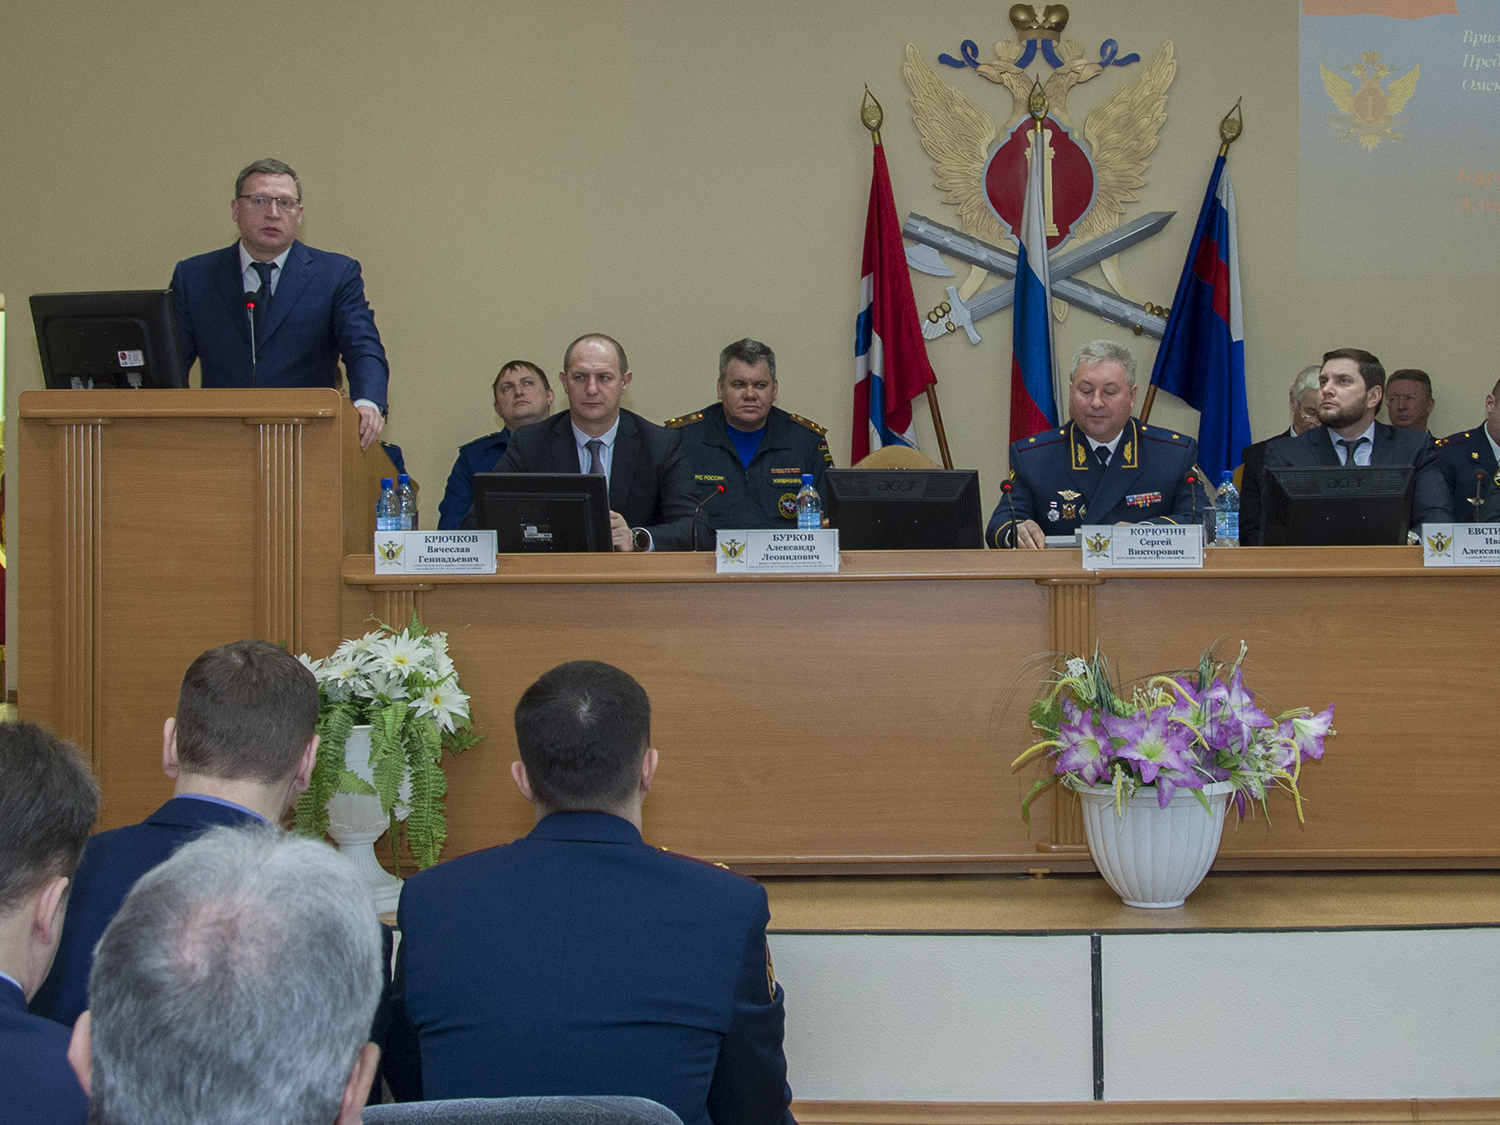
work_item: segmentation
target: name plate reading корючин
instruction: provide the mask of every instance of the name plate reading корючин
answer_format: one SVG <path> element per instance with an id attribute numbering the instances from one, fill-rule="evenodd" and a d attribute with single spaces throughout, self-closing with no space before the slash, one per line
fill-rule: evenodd
<path id="1" fill-rule="evenodd" d="M 718 530 L 717 535 L 716 572 L 722 574 L 837 573 L 839 566 L 837 529 L 789 530 Z"/>
<path id="2" fill-rule="evenodd" d="M 1423 561 L 1425 567 L 1500 567 L 1500 524 L 1444 524 L 1423 524 L 1422 529 Z"/>
<path id="3" fill-rule="evenodd" d="M 377 531 L 374 538 L 375 574 L 494 574 L 496 570 L 497 535 L 494 530 L 462 531 Z"/>
<path id="4" fill-rule="evenodd" d="M 1083 568 L 1090 570 L 1119 569 L 1201 569 L 1203 565 L 1203 528 L 1198 525 L 1167 525 L 1135 524 L 1131 525 L 1085 525 L 1081 530 Z"/>

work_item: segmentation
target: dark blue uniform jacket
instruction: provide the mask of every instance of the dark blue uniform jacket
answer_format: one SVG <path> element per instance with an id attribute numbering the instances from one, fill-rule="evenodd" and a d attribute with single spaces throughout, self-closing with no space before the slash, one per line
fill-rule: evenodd
<path id="1" fill-rule="evenodd" d="M 10 981 L 0 978 L 0 1119 L 11 1125 L 83 1125 L 87 1117 L 87 1100 L 66 1058 L 71 1032 L 67 1027 L 28 1013 L 22 990 Z"/>
<path id="2" fill-rule="evenodd" d="M 439 508 L 438 530 L 459 530 L 473 505 L 473 474 L 493 472 L 508 445 L 511 435 L 507 429 L 468 442 L 461 446 L 446 484 L 445 492 Z"/>
<path id="3" fill-rule="evenodd" d="M 1500 488 L 1500 477 L 1494 452 L 1487 437 L 1485 426 L 1483 422 L 1472 430 L 1451 435 L 1435 442 L 1438 462 L 1451 493 L 1451 503 L 1454 519 L 1458 522 L 1474 522 L 1476 489 L 1480 505 L 1485 505 Z M 1476 474 L 1483 472 L 1483 481 L 1476 480 Z"/>

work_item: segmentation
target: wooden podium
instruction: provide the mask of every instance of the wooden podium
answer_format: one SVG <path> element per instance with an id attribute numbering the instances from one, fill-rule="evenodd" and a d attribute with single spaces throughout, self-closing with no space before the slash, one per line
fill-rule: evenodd
<path id="1" fill-rule="evenodd" d="M 19 584 L 19 697 L 24 717 L 43 723 L 90 752 L 105 795 L 101 828 L 136 822 L 171 793 L 159 763 L 162 720 L 172 713 L 183 670 L 204 649 L 249 636 L 284 644 L 292 651 L 325 654 L 340 641 L 343 557 L 370 552 L 379 478 L 395 472 L 381 448 L 359 449 L 357 411 L 331 388 L 302 390 L 114 390 L 26 392 L 19 401 L 19 536 L 12 556 Z"/>

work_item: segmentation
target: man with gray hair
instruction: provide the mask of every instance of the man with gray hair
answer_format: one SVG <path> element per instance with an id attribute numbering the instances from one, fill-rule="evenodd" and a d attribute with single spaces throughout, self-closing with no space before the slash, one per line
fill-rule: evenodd
<path id="1" fill-rule="evenodd" d="M 1197 458 L 1197 441 L 1180 433 L 1143 424 L 1131 416 L 1137 390 L 1135 357 L 1128 348 L 1109 340 L 1094 340 L 1077 351 L 1069 381 L 1070 423 L 1013 443 L 1009 452 L 1011 493 L 997 505 L 987 528 L 986 543 L 993 547 L 1044 548 L 1047 536 L 1069 535 L 1085 524 L 1202 522 L 1202 510 L 1195 512 L 1194 487 L 1187 479 Z"/>
<path id="2" fill-rule="evenodd" d="M 90 981 L 91 1006 L 76 1023 L 67 1057 L 89 1097 L 91 1120 L 116 1125 L 358 1125 L 380 1053 L 367 1037 L 382 985 L 380 929 L 373 908 L 351 865 L 326 845 L 264 829 L 219 828 L 186 845 L 137 883 L 100 941 Z"/>
<path id="3" fill-rule="evenodd" d="M 1243 545 L 1258 545 L 1262 506 L 1262 479 L 1266 449 L 1272 441 L 1282 437 L 1295 437 L 1309 429 L 1321 426 L 1318 409 L 1320 399 L 1319 378 L 1321 365 L 1311 365 L 1304 368 L 1295 378 L 1289 392 L 1290 425 L 1288 430 L 1273 437 L 1247 446 L 1241 453 L 1243 467 L 1240 486 L 1241 499 L 1239 527 L 1239 543 Z"/>

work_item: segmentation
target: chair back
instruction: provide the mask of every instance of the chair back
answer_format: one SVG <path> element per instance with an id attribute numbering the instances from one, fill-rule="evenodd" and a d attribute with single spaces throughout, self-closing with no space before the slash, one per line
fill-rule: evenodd
<path id="1" fill-rule="evenodd" d="M 896 443 L 892 443 L 872 452 L 852 467 L 858 469 L 936 469 L 942 467 L 914 448 Z"/>
<path id="2" fill-rule="evenodd" d="M 682 1125 L 681 1119 L 670 1109 L 650 1099 L 621 1096 L 549 1096 L 543 1097 L 487 1098 L 460 1099 L 368 1106 L 361 1117 L 364 1125 Z"/>

